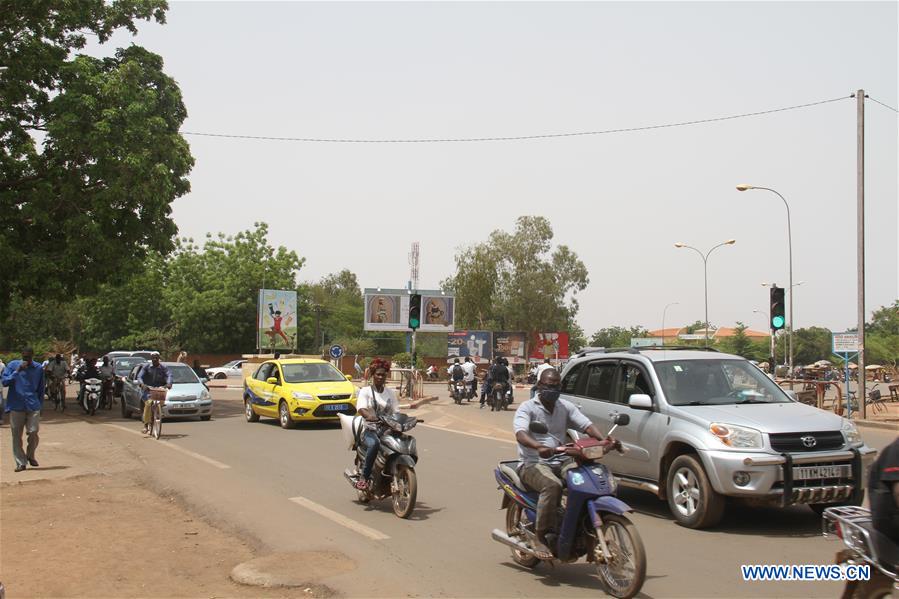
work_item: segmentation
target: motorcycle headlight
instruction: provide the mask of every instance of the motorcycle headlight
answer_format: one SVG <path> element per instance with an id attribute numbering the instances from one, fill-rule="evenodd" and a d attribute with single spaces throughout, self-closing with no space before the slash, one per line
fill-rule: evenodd
<path id="1" fill-rule="evenodd" d="M 730 424 L 720 423 L 712 423 L 709 428 L 710 432 L 728 447 L 740 449 L 762 449 L 762 437 L 761 432 L 755 429 Z"/>
<path id="2" fill-rule="evenodd" d="M 854 446 L 861 445 L 863 442 L 856 426 L 850 421 L 844 418 L 842 421 L 841 431 L 843 434 L 847 444 Z"/>
<path id="3" fill-rule="evenodd" d="M 314 398 L 312 394 L 297 391 L 293 391 L 291 396 L 295 399 L 300 400 L 313 400 Z"/>

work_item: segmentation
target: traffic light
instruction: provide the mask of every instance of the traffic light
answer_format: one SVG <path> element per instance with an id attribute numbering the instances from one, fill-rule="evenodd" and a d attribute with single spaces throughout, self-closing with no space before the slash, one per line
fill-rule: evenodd
<path id="1" fill-rule="evenodd" d="M 421 321 L 421 295 L 415 294 L 411 294 L 409 302 L 408 327 L 414 331 L 420 327 Z"/>
<path id="2" fill-rule="evenodd" d="M 784 299 L 785 293 L 785 289 L 774 286 L 770 290 L 770 324 L 772 331 L 777 331 L 785 328 L 785 304 Z"/>

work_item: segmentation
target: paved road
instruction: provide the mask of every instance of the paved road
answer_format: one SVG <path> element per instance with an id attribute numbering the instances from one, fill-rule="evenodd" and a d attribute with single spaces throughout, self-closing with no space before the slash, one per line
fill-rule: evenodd
<path id="1" fill-rule="evenodd" d="M 416 411 L 427 422 L 415 430 L 420 453 L 418 507 L 410 521 L 394 517 L 387 502 L 362 507 L 341 472 L 352 462 L 336 426 L 311 425 L 282 431 L 273 419 L 250 424 L 244 420 L 239 390 L 216 389 L 216 415 L 213 421 L 166 422 L 161 443 L 137 436 L 138 421 L 107 420 L 109 434 L 142 457 L 159 483 L 181 494 L 212 520 L 250 535 L 272 550 L 338 549 L 359 564 L 355 572 L 326 582 L 347 595 L 382 596 L 406 595 L 484 597 L 596 597 L 599 593 L 589 565 L 582 563 L 525 571 L 512 563 L 507 548 L 489 539 L 490 529 L 504 525 L 492 469 L 497 460 L 515 457 L 515 448 L 510 431 L 511 413 L 491 413 L 471 405 L 455 406 L 445 399 Z M 664 504 L 647 493 L 624 489 L 620 497 L 635 508 L 634 519 L 648 552 L 648 570 L 643 595 L 649 597 L 777 597 L 838 596 L 839 583 L 743 583 L 738 566 L 752 563 L 829 564 L 839 545 L 821 538 L 819 518 L 801 505 L 786 510 L 731 507 L 722 525 L 711 531 L 692 531 L 674 524 Z M 895 437 L 895 432 L 865 429 L 862 434 L 871 446 L 882 447 Z"/>

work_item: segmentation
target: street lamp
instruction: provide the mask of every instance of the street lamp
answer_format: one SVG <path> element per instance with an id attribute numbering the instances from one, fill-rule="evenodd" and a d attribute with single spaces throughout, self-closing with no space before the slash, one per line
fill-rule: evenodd
<path id="1" fill-rule="evenodd" d="M 673 302 L 666 305 L 663 310 L 662 321 L 662 344 L 664 347 L 665 341 L 665 317 L 668 307 L 675 305 L 679 305 L 679 302 Z"/>
<path id="2" fill-rule="evenodd" d="M 680 242 L 673 244 L 677 248 L 686 248 L 691 249 L 697 252 L 703 260 L 704 266 L 704 284 L 705 306 L 705 336 L 706 346 L 708 346 L 709 337 L 708 336 L 709 323 L 708 318 L 708 299 L 707 276 L 707 261 L 710 254 L 717 248 L 728 245 L 733 245 L 736 240 L 734 239 L 730 239 L 711 248 L 709 251 L 704 254 L 696 248 Z"/>
<path id="3" fill-rule="evenodd" d="M 781 198 L 785 206 L 787 215 L 788 235 L 789 269 L 789 283 L 788 288 L 792 289 L 793 285 L 792 274 L 792 248 L 791 227 L 790 208 L 784 196 L 772 188 L 754 186 L 746 184 L 740 184 L 735 187 L 739 192 L 756 189 L 769 191 L 775 194 Z M 787 328 L 789 333 L 789 358 L 788 360 L 791 376 L 793 371 L 793 294 L 790 292 L 789 309 L 789 323 Z"/>

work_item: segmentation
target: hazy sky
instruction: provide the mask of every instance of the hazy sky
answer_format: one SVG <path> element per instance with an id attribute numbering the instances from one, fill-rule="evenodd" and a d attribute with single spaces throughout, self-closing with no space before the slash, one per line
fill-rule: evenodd
<path id="1" fill-rule="evenodd" d="M 557 242 L 567 244 L 586 264 L 592 281 L 580 298 L 579 322 L 588 334 L 603 326 L 639 324 L 657 329 L 667 303 L 669 327 L 703 318 L 703 262 L 695 252 L 672 247 L 678 240 L 705 250 L 731 237 L 737 244 L 716 250 L 709 259 L 709 318 L 713 324 L 765 328 L 768 293 L 762 281 L 787 286 L 787 225 L 782 200 L 767 191 L 736 192 L 741 182 L 778 189 L 791 204 L 795 279 L 795 327 L 821 325 L 840 330 L 856 322 L 856 104 L 851 98 L 839 102 L 757 117 L 650 131 L 511 142 L 416 144 L 336 144 L 188 137 L 195 160 L 191 193 L 174 202 L 174 217 L 182 235 L 202 239 L 206 232 L 239 232 L 261 219 L 270 223 L 271 239 L 308 259 L 299 279 L 313 280 L 346 267 L 356 273 L 362 286 L 404 287 L 409 277 L 408 255 L 412 241 L 421 241 L 421 288 L 433 288 L 454 271 L 454 254 L 461 247 L 486 240 L 492 229 L 512 230 L 518 215 L 548 216 Z M 607 130 L 735 115 L 849 96 L 860 87 L 877 100 L 897 108 L 897 4 L 893 2 L 611 3 L 337 3 L 175 2 L 164 26 L 141 24 L 139 36 L 117 35 L 104 51 L 135 41 L 164 57 L 166 71 L 179 82 L 189 114 L 183 131 L 283 137 L 374 139 L 464 138 Z M 869 311 L 897 299 L 897 113 L 869 101 L 866 106 L 867 306 Z"/>

